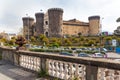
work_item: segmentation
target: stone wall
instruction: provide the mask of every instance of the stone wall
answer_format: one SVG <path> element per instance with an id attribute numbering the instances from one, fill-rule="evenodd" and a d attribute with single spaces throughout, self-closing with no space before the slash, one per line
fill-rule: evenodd
<path id="1" fill-rule="evenodd" d="M 63 24 L 62 29 L 62 34 L 64 35 L 68 34 L 66 35 L 77 35 L 78 37 L 78 33 L 80 33 L 84 36 L 87 36 L 88 35 L 89 27 L 89 26 L 75 25 L 67 25 Z"/>

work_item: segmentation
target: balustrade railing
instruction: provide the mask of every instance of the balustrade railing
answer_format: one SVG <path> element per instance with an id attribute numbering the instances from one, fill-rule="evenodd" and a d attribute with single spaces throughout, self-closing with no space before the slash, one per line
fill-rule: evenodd
<path id="1" fill-rule="evenodd" d="M 24 68 L 32 70 L 37 72 L 42 70 L 47 71 L 49 75 L 55 77 L 66 80 L 72 80 L 76 78 L 78 79 L 76 80 L 120 80 L 120 62 L 116 61 L 114 61 L 111 59 L 105 59 L 85 58 L 79 57 L 67 56 L 55 54 L 44 53 L 38 52 L 20 51 L 16 51 L 12 49 L 1 48 L 3 60 L 6 60 L 18 66 L 20 66 Z"/>

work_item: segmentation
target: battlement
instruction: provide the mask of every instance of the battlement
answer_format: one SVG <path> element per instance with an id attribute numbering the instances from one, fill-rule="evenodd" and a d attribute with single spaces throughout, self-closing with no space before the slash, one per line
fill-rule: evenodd
<path id="1" fill-rule="evenodd" d="M 29 20 L 34 21 L 34 18 L 30 17 L 23 17 L 22 20 Z"/>
<path id="2" fill-rule="evenodd" d="M 90 16 L 88 19 L 88 20 L 95 19 L 100 19 L 100 16 Z"/>
<path id="3" fill-rule="evenodd" d="M 63 9 L 61 8 L 52 8 L 48 9 L 48 12 L 53 11 L 58 11 L 63 12 Z"/>
<path id="4" fill-rule="evenodd" d="M 38 12 L 40 13 L 35 13 L 36 18 L 37 17 L 44 16 L 44 13 L 42 13 Z"/>

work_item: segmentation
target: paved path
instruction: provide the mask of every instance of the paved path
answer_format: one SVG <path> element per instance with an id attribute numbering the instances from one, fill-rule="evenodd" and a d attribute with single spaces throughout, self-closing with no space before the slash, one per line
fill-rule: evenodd
<path id="1" fill-rule="evenodd" d="M 36 75 L 33 73 L 26 71 L 21 68 L 5 63 L 7 62 L 1 61 L 0 62 L 0 80 L 36 80 Z"/>

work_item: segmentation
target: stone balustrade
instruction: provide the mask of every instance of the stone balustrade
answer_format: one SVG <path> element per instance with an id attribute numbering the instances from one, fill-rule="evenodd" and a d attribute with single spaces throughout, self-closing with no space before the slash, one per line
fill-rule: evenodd
<path id="1" fill-rule="evenodd" d="M 8 61 L 13 64 L 30 70 L 35 71 L 37 72 L 42 70 L 47 71 L 49 75 L 55 77 L 66 80 L 72 80 L 76 78 L 79 80 L 120 80 L 120 62 L 112 60 L 113 59 L 109 59 L 91 58 L 87 58 L 79 57 L 67 56 L 55 54 L 51 54 L 43 52 L 39 52 L 21 51 L 17 51 L 13 49 L 4 48 L 0 48 L 0 51 L 2 55 L 2 59 Z"/>

